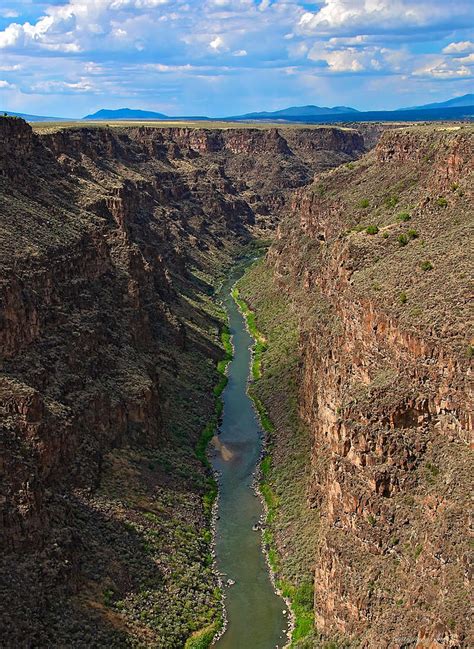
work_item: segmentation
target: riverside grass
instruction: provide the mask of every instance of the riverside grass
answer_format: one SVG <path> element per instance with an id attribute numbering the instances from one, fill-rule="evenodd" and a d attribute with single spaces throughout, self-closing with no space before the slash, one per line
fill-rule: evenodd
<path id="1" fill-rule="evenodd" d="M 249 332 L 255 341 L 252 353 L 252 375 L 255 380 L 261 379 L 262 371 L 262 354 L 267 350 L 267 345 L 265 337 L 257 328 L 255 321 L 255 316 L 244 300 L 240 297 L 238 288 L 235 285 L 232 291 L 232 296 L 242 313 L 246 321 Z"/>
<path id="2" fill-rule="evenodd" d="M 222 393 L 228 382 L 227 373 L 227 367 L 233 357 L 233 350 L 229 328 L 226 323 L 221 330 L 220 339 L 224 352 L 223 358 L 218 361 L 216 368 L 219 375 L 218 381 L 214 388 L 215 404 L 214 414 L 204 428 L 195 450 L 196 457 L 201 461 L 206 468 L 210 469 L 211 465 L 207 456 L 207 447 L 215 433 L 223 408 Z M 208 649 L 213 643 L 215 637 L 221 629 L 223 623 L 221 614 L 212 624 L 194 633 L 185 643 L 185 649 Z M 212 477 L 208 477 L 208 489 L 203 497 L 203 506 L 206 516 L 211 520 L 214 506 L 218 492 L 217 481 Z M 220 601 L 222 596 L 220 590 L 216 595 L 216 600 Z"/>
<path id="3" fill-rule="evenodd" d="M 273 469 L 273 464 L 271 450 L 272 438 L 276 429 L 262 400 L 257 394 L 256 389 L 265 372 L 263 365 L 265 354 L 269 349 L 266 337 L 259 329 L 257 325 L 258 316 L 241 296 L 240 287 L 252 273 L 252 269 L 261 268 L 264 261 L 260 260 L 253 264 L 244 276 L 233 289 L 232 296 L 245 319 L 249 331 L 255 341 L 253 349 L 252 368 L 253 381 L 249 386 L 249 395 L 252 399 L 259 416 L 262 427 L 266 434 L 268 444 L 267 451 L 261 461 L 259 490 L 266 506 L 266 527 L 263 534 L 263 542 L 267 550 L 267 558 L 271 569 L 274 574 L 276 587 L 290 604 L 293 615 L 293 627 L 289 646 L 293 648 L 314 647 L 313 642 L 316 638 L 314 632 L 313 587 L 309 574 L 305 580 L 294 583 L 282 575 L 280 558 L 272 529 L 281 505 L 281 500 L 272 483 L 271 477 Z"/>

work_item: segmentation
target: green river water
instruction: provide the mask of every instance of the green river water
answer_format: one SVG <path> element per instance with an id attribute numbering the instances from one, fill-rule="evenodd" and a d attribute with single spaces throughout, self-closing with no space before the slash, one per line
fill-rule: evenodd
<path id="1" fill-rule="evenodd" d="M 229 317 L 229 323 L 234 349 L 234 357 L 228 368 L 228 383 L 222 395 L 224 403 L 223 418 L 219 433 L 213 440 L 210 455 L 213 467 L 219 474 L 219 488 L 218 517 L 216 527 L 216 548 L 217 566 L 223 578 L 228 625 L 225 632 L 215 645 L 219 649 L 272 649 L 285 646 L 288 621 L 285 601 L 274 592 L 261 545 L 261 532 L 252 529 L 262 516 L 263 506 L 253 489 L 252 483 L 262 450 L 263 435 L 259 421 L 247 392 L 247 384 L 250 371 L 252 338 L 246 329 L 244 319 L 231 296 L 232 285 L 244 273 L 245 265 L 237 267 L 222 289 L 221 298 Z M 236 582 L 229 587 L 225 584 L 228 578 Z"/>

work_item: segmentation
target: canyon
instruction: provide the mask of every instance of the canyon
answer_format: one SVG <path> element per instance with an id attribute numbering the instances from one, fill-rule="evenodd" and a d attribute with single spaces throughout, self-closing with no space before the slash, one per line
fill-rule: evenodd
<path id="1" fill-rule="evenodd" d="M 33 130 L 22 119 L 0 118 L 0 295 L 1 529 L 2 567 L 0 625 L 3 646 L 136 646 L 177 647 L 201 633 L 212 634 L 220 619 L 221 603 L 211 556 L 210 509 L 215 486 L 196 449 L 215 407 L 216 362 L 224 356 L 218 334 L 226 319 L 213 298 L 214 288 L 238 249 L 272 229 L 287 206 L 290 191 L 311 181 L 315 172 L 355 159 L 366 151 L 363 133 L 341 129 L 236 129 L 84 128 Z"/>
<path id="2" fill-rule="evenodd" d="M 263 539 L 277 580 L 293 602 L 296 618 L 292 647 L 469 647 L 469 494 L 472 489 L 472 314 L 469 289 L 472 278 L 472 126 L 261 128 L 60 127 L 35 131 L 21 119 L 0 117 L 0 286 L 1 546 L 0 625 L 3 646 L 203 647 L 220 627 L 222 603 L 212 559 L 211 510 L 216 488 L 206 462 L 196 450 L 216 407 L 217 364 L 225 355 L 219 338 L 226 318 L 214 295 L 235 257 L 263 241 L 269 250 L 238 284 L 269 344 L 261 357 L 262 375 L 249 389 L 268 419 L 268 462 L 262 466 L 262 491 L 270 511 Z"/>
<path id="3" fill-rule="evenodd" d="M 282 221 L 264 264 L 253 269 L 241 286 L 243 296 L 255 310 L 258 325 L 279 352 L 263 357 L 263 378 L 256 390 L 277 425 L 271 437 L 272 468 L 266 480 L 278 505 L 269 524 L 280 559 L 278 569 L 283 579 L 295 582 L 302 573 L 314 588 L 314 619 L 317 632 L 294 646 L 344 646 L 367 647 L 465 647 L 472 646 L 470 608 L 470 495 L 472 491 L 472 254 L 472 208 L 473 128 L 444 129 L 428 126 L 384 132 L 374 150 L 356 162 L 316 176 L 311 186 L 296 191 L 287 217 Z M 295 468 L 307 502 L 290 510 L 287 482 Z M 295 445 L 295 427 L 287 415 L 293 411 L 303 426 Z M 300 534 L 305 525 L 313 530 L 309 536 Z M 290 339 L 287 323 L 298 332 Z M 304 546 L 303 557 L 292 548 Z M 291 460 L 292 471 L 281 470 Z"/>

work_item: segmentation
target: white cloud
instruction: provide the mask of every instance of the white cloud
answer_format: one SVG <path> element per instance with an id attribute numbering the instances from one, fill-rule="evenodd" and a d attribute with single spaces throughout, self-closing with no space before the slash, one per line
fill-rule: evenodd
<path id="1" fill-rule="evenodd" d="M 222 36 L 218 35 L 211 41 L 209 43 L 210 48 L 216 51 L 223 51 L 227 49 L 228 49 Z"/>
<path id="2" fill-rule="evenodd" d="M 465 57 L 457 58 L 442 56 L 431 55 L 426 57 L 425 61 L 413 70 L 414 77 L 429 77 L 437 79 L 456 79 L 469 78 L 474 76 L 474 56 L 469 55 Z"/>
<path id="3" fill-rule="evenodd" d="M 462 41 L 460 42 L 453 42 L 442 49 L 443 53 L 450 54 L 465 53 L 474 52 L 474 43 L 470 41 Z"/>
<path id="4" fill-rule="evenodd" d="M 0 80 L 0 89 L 6 88 L 10 88 L 14 87 L 12 84 L 5 80 Z"/>
<path id="5" fill-rule="evenodd" d="M 314 45 L 308 54 L 310 60 L 326 62 L 330 72 L 341 73 L 382 72 L 400 72 L 403 66 L 407 64 L 408 56 L 404 50 L 395 50 L 373 46 L 357 48 L 356 47 L 336 48 L 331 47 L 331 43 L 338 43 L 340 39 L 332 39 L 327 43 L 319 42 Z"/>
<path id="6" fill-rule="evenodd" d="M 1 64 L 0 67 L 0 71 L 9 72 L 18 71 L 22 69 L 22 66 L 19 64 L 7 65 L 9 64 Z"/>
<path id="7" fill-rule="evenodd" d="M 333 46 L 357 46 L 362 45 L 368 41 L 368 35 L 358 35 L 353 37 L 333 37 L 328 40 L 328 45 Z"/>
<path id="8" fill-rule="evenodd" d="M 449 3 L 441 0 L 324 0 L 324 6 L 315 12 L 304 12 L 299 21 L 298 28 L 300 33 L 309 35 L 316 34 L 347 33 L 347 35 L 383 33 L 401 29 L 409 29 L 424 28 L 435 25 L 451 25 L 455 19 L 462 25 L 461 18 L 472 16 L 472 7 L 467 0 L 461 0 Z"/>
<path id="9" fill-rule="evenodd" d="M 33 85 L 31 89 L 33 92 L 49 94 L 50 93 L 67 93 L 65 94 L 74 93 L 89 93 L 97 91 L 95 87 L 89 80 L 83 78 L 76 82 L 59 81 L 55 80 L 41 81 Z"/>
<path id="10" fill-rule="evenodd" d="M 8 8 L 3 8 L 5 9 L 0 9 L 0 15 L 4 18 L 16 18 L 20 15 L 19 14 L 16 10 Z"/>
<path id="11" fill-rule="evenodd" d="M 467 17 L 474 4 L 469 0 L 430 0 L 201 0 L 48 0 L 0 0 L 0 5 L 8 4 L 30 19 L 12 19 L 0 33 L 0 75 L 16 85 L 15 96 L 19 93 L 45 95 L 76 94 L 74 102 L 66 98 L 63 105 L 86 103 L 88 93 L 106 102 L 115 97 L 121 106 L 125 98 L 134 97 L 145 104 L 158 96 L 164 104 L 194 106 L 209 113 L 218 105 L 230 100 L 224 94 L 200 93 L 202 80 L 215 85 L 228 83 L 228 95 L 240 94 L 234 101 L 243 102 L 247 96 L 257 103 L 315 101 L 314 97 L 303 97 L 306 82 L 330 92 L 336 104 L 348 102 L 346 89 L 349 85 L 359 93 L 351 103 L 369 102 L 360 89 L 379 77 L 398 88 L 426 86 L 440 87 L 440 80 L 462 79 L 459 84 L 449 84 L 449 92 L 467 92 L 473 61 L 474 46 L 465 28 L 471 23 Z M 382 98 L 374 92 L 376 102 L 396 103 L 387 92 Z M 39 6 L 44 7 L 43 15 L 33 20 Z M 36 4 L 36 12 L 28 12 L 25 7 Z"/>

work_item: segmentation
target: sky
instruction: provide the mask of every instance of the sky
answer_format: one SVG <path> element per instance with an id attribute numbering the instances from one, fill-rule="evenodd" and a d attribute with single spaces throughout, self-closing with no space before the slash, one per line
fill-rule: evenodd
<path id="1" fill-rule="evenodd" d="M 392 109 L 443 100 L 474 91 L 474 0 L 323 0 L 311 3 L 292 0 L 55 0 L 49 3 L 33 0 L 0 0 L 0 109 L 48 116 L 81 117 L 102 108 L 138 108 L 176 115 L 230 116 L 257 110 L 276 110 L 289 106 L 311 104 L 326 106 L 343 105 L 363 110 Z"/>

